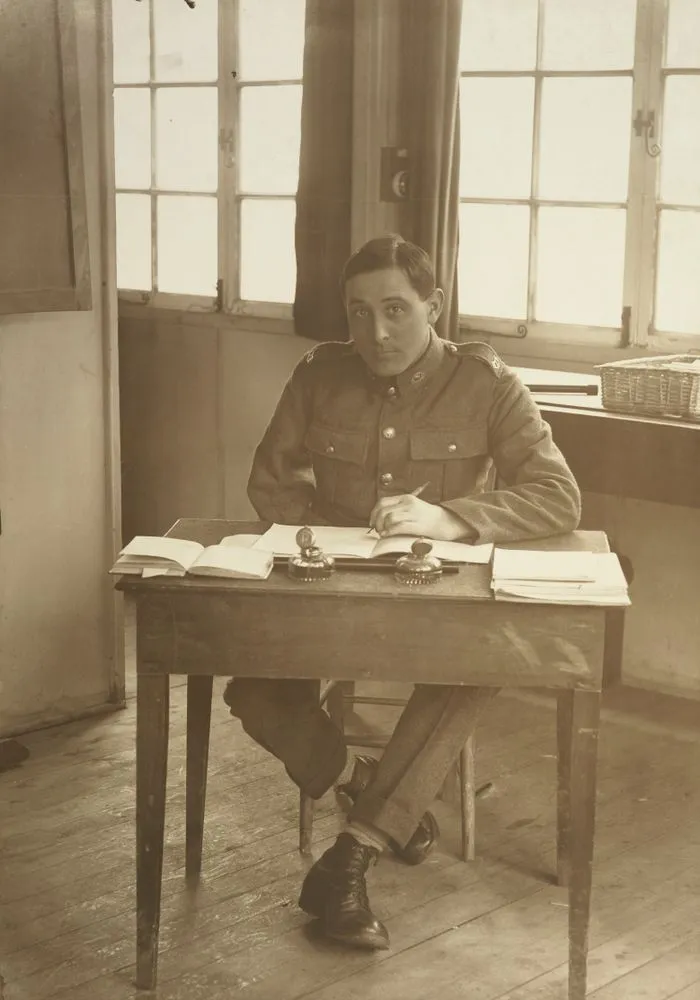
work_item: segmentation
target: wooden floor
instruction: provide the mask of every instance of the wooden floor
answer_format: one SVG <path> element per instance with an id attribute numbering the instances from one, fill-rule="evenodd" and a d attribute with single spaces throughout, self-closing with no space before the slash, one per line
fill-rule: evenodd
<path id="1" fill-rule="evenodd" d="M 553 1000 L 566 997 L 567 897 L 553 884 L 555 777 L 553 705 L 543 698 L 501 695 L 490 709 L 477 738 L 479 778 L 494 780 L 494 790 L 478 803 L 478 861 L 469 865 L 457 860 L 458 818 L 443 802 L 436 807 L 444 830 L 441 849 L 422 866 L 410 869 L 388 857 L 370 872 L 370 899 L 391 933 L 392 950 L 374 955 L 351 952 L 317 939 L 295 902 L 306 864 L 297 852 L 297 795 L 280 767 L 247 739 L 217 697 L 214 713 L 203 880 L 197 892 L 189 894 L 184 883 L 184 688 L 173 688 L 171 751 L 159 983 L 155 993 L 138 993 L 134 986 L 134 704 L 114 715 L 59 727 L 25 737 L 32 755 L 20 768 L 0 774 L 1 858 L 0 899 L 0 997 L 4 1000 L 127 1000 L 135 996 L 174 1000 L 458 1000 Z M 601 1000 L 700 1000 L 700 705 L 621 691 L 606 700 L 601 738 L 597 845 L 590 959 L 590 996 Z M 316 854 L 330 843 L 341 822 L 331 795 L 319 807 L 314 839 Z"/>

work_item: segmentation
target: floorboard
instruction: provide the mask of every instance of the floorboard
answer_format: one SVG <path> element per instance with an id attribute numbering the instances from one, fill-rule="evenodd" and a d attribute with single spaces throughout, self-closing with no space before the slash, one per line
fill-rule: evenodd
<path id="1" fill-rule="evenodd" d="M 217 696 L 213 714 L 203 876 L 197 891 L 187 890 L 184 879 L 185 688 L 179 680 L 173 686 L 158 990 L 143 995 L 134 987 L 134 690 L 125 711 L 23 736 L 31 756 L 19 767 L 0 775 L 2 862 L 0 877 L 0 976 L 2 1000 L 300 1000 L 562 1000 L 567 974 L 567 895 L 553 883 L 555 799 L 554 702 L 546 694 L 502 695 L 491 706 L 478 733 L 478 778 L 494 784 L 478 806 L 476 863 L 466 865 L 458 859 L 460 820 L 449 803 L 435 804 L 443 832 L 440 849 L 418 868 L 407 868 L 388 856 L 369 874 L 370 897 L 391 934 L 392 950 L 374 955 L 349 951 L 321 940 L 295 902 L 307 864 L 297 851 L 298 795 L 279 764 L 250 742 Z M 606 697 L 601 729 L 596 856 L 590 950 L 589 996 L 595 1000 L 700 1000 L 700 787 L 700 707 L 667 699 L 621 689 Z M 341 828 L 342 819 L 331 794 L 318 804 L 313 849 L 317 856 Z M 373 708 L 354 719 L 354 728 L 387 728 L 395 714 Z"/>

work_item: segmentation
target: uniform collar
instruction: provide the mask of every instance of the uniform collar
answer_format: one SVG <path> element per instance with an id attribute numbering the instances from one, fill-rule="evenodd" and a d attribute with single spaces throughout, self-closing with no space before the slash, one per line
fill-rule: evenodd
<path id="1" fill-rule="evenodd" d="M 423 384 L 440 368 L 445 354 L 445 343 L 431 326 L 429 343 L 422 355 L 407 369 L 394 378 L 394 383 L 400 395 L 405 395 L 407 392 L 422 388 Z"/>
<path id="2" fill-rule="evenodd" d="M 392 397 L 405 396 L 421 389 L 427 381 L 440 367 L 446 353 L 453 346 L 437 335 L 436 331 L 431 327 L 428 345 L 422 355 L 407 369 L 395 376 L 380 376 L 373 374 L 369 368 L 365 368 L 374 389 L 382 395 L 388 395 Z"/>

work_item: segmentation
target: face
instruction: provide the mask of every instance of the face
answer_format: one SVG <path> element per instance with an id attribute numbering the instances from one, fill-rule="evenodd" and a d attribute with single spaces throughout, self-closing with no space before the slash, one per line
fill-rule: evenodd
<path id="1" fill-rule="evenodd" d="M 345 288 L 345 297 L 350 333 L 359 354 L 370 369 L 377 375 L 390 376 L 399 374 L 407 369 L 421 356 L 428 344 L 431 326 L 437 319 L 442 308 L 443 292 L 437 288 L 427 299 L 423 300 L 400 269 L 392 268 L 357 275 L 349 279 Z"/>

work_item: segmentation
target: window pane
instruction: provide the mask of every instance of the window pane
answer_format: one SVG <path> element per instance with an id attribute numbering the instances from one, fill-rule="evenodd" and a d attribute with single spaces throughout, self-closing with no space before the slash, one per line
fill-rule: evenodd
<path id="1" fill-rule="evenodd" d="M 534 80 L 530 78 L 498 79 L 463 78 L 461 82 L 460 106 L 461 122 L 460 191 L 461 197 L 512 198 L 529 198 L 531 186 L 532 139 L 534 99 Z"/>
<path id="2" fill-rule="evenodd" d="M 218 184 L 218 97 L 216 88 L 189 88 L 179 87 L 159 89 L 156 93 L 156 172 L 157 186 L 161 189 L 183 191 L 216 191 Z"/>
<path id="3" fill-rule="evenodd" d="M 549 70 L 580 70 L 629 69 L 633 66 L 635 42 L 637 0 L 545 0 L 542 68 Z"/>
<path id="4" fill-rule="evenodd" d="M 116 194 L 116 245 L 117 285 L 119 289 L 151 291 L 151 200 L 149 195 L 137 194 Z"/>
<path id="5" fill-rule="evenodd" d="M 462 71 L 491 70 L 525 70 L 534 69 L 536 65 L 538 0 L 464 0 L 463 6 L 460 54 L 460 67 Z"/>
<path id="6" fill-rule="evenodd" d="M 661 199 L 669 203 L 700 205 L 700 77 L 669 76 L 666 81 L 663 122 L 661 165 Z M 700 24 L 699 20 L 697 44 L 700 48 Z"/>
<path id="7" fill-rule="evenodd" d="M 150 78 L 150 46 L 149 23 L 149 2 L 136 3 L 132 0 L 112 0 L 113 71 L 114 83 L 148 83 Z"/>
<path id="8" fill-rule="evenodd" d="M 157 285 L 158 291 L 194 295 L 215 296 L 218 273 L 218 235 L 217 202 L 213 197 L 166 196 L 157 197 Z"/>
<path id="9" fill-rule="evenodd" d="M 459 312 L 464 315 L 484 316 L 502 318 L 525 319 L 527 314 L 529 233 L 530 209 L 526 206 L 461 204 L 460 209 L 460 243 L 458 269 L 459 297 Z"/>
<path id="10" fill-rule="evenodd" d="M 278 200 L 244 199 L 241 204 L 241 298 L 245 300 L 292 303 L 294 299 L 296 279 L 296 263 L 294 234 L 296 211 L 295 201 L 291 199 Z"/>
<path id="11" fill-rule="evenodd" d="M 117 188 L 151 189 L 150 94 L 149 89 L 121 89 L 117 88 L 114 93 L 115 180 Z"/>
<path id="12" fill-rule="evenodd" d="M 700 67 L 700 5 L 697 0 L 668 0 L 669 6 L 666 57 L 666 65 L 670 67 L 686 67 L 695 68 Z"/>
<path id="13" fill-rule="evenodd" d="M 610 77 L 606 78 L 549 78 L 543 80 L 541 119 L 540 160 L 538 195 L 543 199 L 623 202 L 627 200 L 629 167 L 632 82 L 629 78 Z"/>
<path id="14" fill-rule="evenodd" d="M 659 330 L 670 332 L 700 334 L 700 282 L 698 278 L 698 262 L 700 258 L 700 212 L 661 211 L 659 234 L 659 256 L 655 326 Z"/>
<path id="15" fill-rule="evenodd" d="M 544 207 L 538 211 L 536 318 L 543 321 L 618 328 L 621 323 L 624 265 L 626 215 L 625 209 L 558 208 Z"/>
<path id="16" fill-rule="evenodd" d="M 240 20 L 238 77 L 242 80 L 282 80 L 301 79 L 302 73 L 305 21 L 305 0 L 239 0 Z"/>
<path id="17" fill-rule="evenodd" d="M 191 10 L 183 0 L 150 0 L 154 5 L 155 57 L 155 80 L 160 81 L 185 82 L 215 82 L 218 77 L 218 0 L 197 0 L 196 6 Z"/>
<path id="18" fill-rule="evenodd" d="M 242 87 L 240 97 L 240 168 L 239 181 L 241 190 L 246 193 L 277 194 L 296 194 L 298 180 L 302 86 Z"/>

